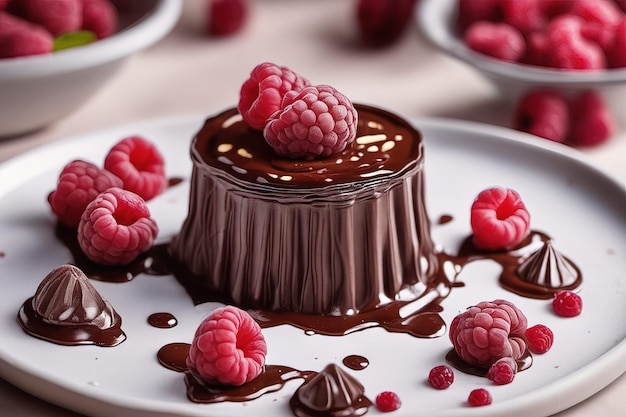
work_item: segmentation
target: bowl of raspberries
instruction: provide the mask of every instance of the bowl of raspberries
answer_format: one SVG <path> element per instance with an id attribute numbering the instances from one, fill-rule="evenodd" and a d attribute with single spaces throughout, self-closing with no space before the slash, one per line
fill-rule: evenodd
<path id="1" fill-rule="evenodd" d="M 181 14 L 182 0 L 139 0 L 135 1 L 115 0 L 0 0 L 0 109 L 0 137 L 19 136 L 45 127 L 68 115 L 86 101 L 111 78 L 130 56 L 157 42 L 171 30 Z"/>
<path id="2" fill-rule="evenodd" d="M 495 85 L 503 98 L 516 105 L 512 120 L 512 127 L 555 141 L 575 146 L 588 146 L 601 144 L 616 131 L 617 117 L 613 112 L 619 110 L 626 90 L 626 0 L 421 0 L 418 15 L 419 25 L 424 36 L 437 47 L 454 57 L 472 66 Z"/>

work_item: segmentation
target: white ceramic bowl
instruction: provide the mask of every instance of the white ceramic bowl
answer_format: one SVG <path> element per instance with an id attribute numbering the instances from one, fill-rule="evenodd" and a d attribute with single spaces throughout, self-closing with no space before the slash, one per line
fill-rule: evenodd
<path id="1" fill-rule="evenodd" d="M 604 95 L 614 107 L 622 107 L 618 101 L 623 101 L 626 91 L 626 68 L 588 71 L 581 71 L 561 70 L 511 63 L 496 59 L 476 52 L 468 48 L 455 30 L 456 9 L 458 0 L 421 0 L 417 13 L 418 24 L 423 35 L 436 46 L 450 55 L 470 65 L 495 84 L 505 98 L 516 100 L 522 93 L 531 89 L 542 87 L 549 87 L 566 92 L 574 92 L 586 89 L 593 89 Z"/>
<path id="2" fill-rule="evenodd" d="M 135 0 L 128 2 L 121 0 L 120 5 L 124 4 L 132 7 L 120 7 L 120 30 L 112 36 L 85 46 L 64 50 L 50 54 L 6 59 L 0 59 L 0 137 L 14 136 L 31 132 L 51 124 L 68 115 L 88 99 L 110 79 L 129 57 L 162 39 L 173 27 L 181 14 L 182 0 Z"/>

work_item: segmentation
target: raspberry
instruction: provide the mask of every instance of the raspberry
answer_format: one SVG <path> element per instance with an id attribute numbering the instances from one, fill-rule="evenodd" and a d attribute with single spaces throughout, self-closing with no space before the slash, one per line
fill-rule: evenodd
<path id="1" fill-rule="evenodd" d="M 487 378 L 497 385 L 505 385 L 511 383 L 514 379 L 515 375 L 517 371 L 517 363 L 512 358 L 508 357 L 503 358 L 499 359 L 491 365 L 489 369 L 487 374 Z"/>
<path id="2" fill-rule="evenodd" d="M 78 228 L 78 241 L 81 248 L 88 258 L 95 263 L 105 265 L 122 265 L 130 263 L 140 254 L 146 251 L 151 247 L 158 232 L 158 228 L 155 222 L 150 216 L 149 210 L 144 200 L 139 196 L 129 191 L 114 187 L 98 195 L 87 207 L 83 213 Z"/>
<path id="3" fill-rule="evenodd" d="M 34 24 L 5 12 L 0 11 L 0 58 L 8 58 L 51 53 L 53 48 L 53 38 L 51 34 L 40 25 Z"/>
<path id="4" fill-rule="evenodd" d="M 204 319 L 197 329 L 187 359 L 187 364 L 190 370 L 199 378 L 208 384 L 238 386 L 252 380 L 262 373 L 267 351 L 266 343 L 260 327 L 248 313 L 233 306 L 226 306 L 217 309 Z"/>
<path id="5" fill-rule="evenodd" d="M 83 5 L 81 0 L 21 0 L 19 3 L 20 10 L 24 17 L 31 22 L 40 24 L 48 30 L 52 35 L 57 36 L 67 32 L 76 31 L 81 28 L 82 20 L 82 9 Z"/>
<path id="6" fill-rule="evenodd" d="M 0 11 L 4 11 L 8 5 L 11 0 L 0 0 Z"/>
<path id="7" fill-rule="evenodd" d="M 454 381 L 454 374 L 453 370 L 449 367 L 445 365 L 440 365 L 431 369 L 428 376 L 428 381 L 431 386 L 436 389 L 445 389 L 452 385 Z"/>
<path id="8" fill-rule="evenodd" d="M 573 292 L 569 291 L 560 291 L 555 294 L 552 304 L 553 309 L 556 314 L 562 317 L 572 317 L 576 316 L 580 314 L 582 310 L 582 298 L 577 294 Z"/>
<path id="9" fill-rule="evenodd" d="M 558 92 L 547 90 L 534 90 L 523 95 L 519 101 L 516 107 L 513 118 L 513 128 L 522 131 L 527 132 L 546 139 L 561 143 L 566 140 L 569 130 L 570 121 L 569 118 L 569 104 L 565 96 Z"/>
<path id="10" fill-rule="evenodd" d="M 48 201 L 53 212 L 58 218 L 59 222 L 68 227 L 72 228 L 76 228 L 87 205 L 102 192 L 112 187 L 122 187 L 123 183 L 120 179 L 110 172 L 100 168 L 91 163 L 79 160 L 75 160 L 64 167 L 59 177 L 56 189 L 48 195 Z"/>
<path id="11" fill-rule="evenodd" d="M 471 206 L 471 225 L 473 232 L 473 242 L 479 248 L 489 250 L 499 250 L 512 248 L 519 244 L 529 234 L 530 215 L 518 193 L 514 190 L 498 187 L 494 187 L 481 191 Z"/>
<path id="12" fill-rule="evenodd" d="M 523 313 L 513 304 L 505 300 L 496 300 L 492 302 L 482 302 L 455 317 L 450 325 L 449 336 L 455 350 L 459 357 L 469 364 L 488 368 L 500 358 L 507 357 L 518 359 L 527 348 L 523 338 L 527 325 L 527 320 Z"/>
<path id="13" fill-rule="evenodd" d="M 612 1 L 607 0 L 578 0 L 573 3 L 569 13 L 582 17 L 587 22 L 594 22 L 603 25 L 610 25 L 618 23 L 623 14 L 619 7 Z"/>
<path id="14" fill-rule="evenodd" d="M 522 34 L 515 28 L 505 23 L 495 23 L 484 21 L 480 21 L 473 24 L 465 31 L 464 40 L 468 47 L 473 50 L 486 55 L 506 61 L 514 62 L 519 60 L 525 54 L 526 44 Z"/>
<path id="15" fill-rule="evenodd" d="M 526 51 L 524 56 L 520 60 L 520 62 L 530 65 L 541 66 L 546 66 L 546 55 L 549 47 L 550 47 L 547 35 L 543 32 L 532 32 L 527 35 L 526 40 Z"/>
<path id="16" fill-rule="evenodd" d="M 602 48 L 597 44 L 586 39 L 582 35 L 582 28 L 584 21 L 579 17 L 571 15 L 564 15 L 553 19 L 546 30 L 548 38 L 548 47 L 546 51 L 546 65 L 552 67 L 564 69 L 578 70 L 601 69 L 606 68 L 606 59 Z"/>
<path id="17" fill-rule="evenodd" d="M 248 12 L 248 5 L 246 0 L 209 0 L 205 16 L 205 24 L 206 30 L 209 35 L 217 37 L 231 35 L 241 30 L 247 20 Z"/>
<path id="18" fill-rule="evenodd" d="M 292 90 L 298 92 L 310 84 L 308 80 L 300 76 L 288 68 L 279 66 L 272 63 L 266 62 L 256 66 L 252 71 L 249 78 L 244 82 L 241 88 L 238 106 L 238 110 L 245 122 L 252 128 L 258 130 L 263 130 L 268 118 L 275 112 L 281 109 L 283 98 L 286 93 Z"/>
<path id="19" fill-rule="evenodd" d="M 607 57 L 609 64 L 609 66 L 613 68 L 626 67 L 626 18 L 624 18 L 614 27 L 613 39 L 607 50 Z"/>
<path id="20" fill-rule="evenodd" d="M 590 90 L 581 93 L 573 98 L 571 102 L 571 116 L 572 123 L 570 133 L 568 140 L 571 145 L 578 146 L 593 146 L 603 143 L 610 138 L 616 129 L 617 123 L 607 104 L 598 93 Z"/>
<path id="21" fill-rule="evenodd" d="M 139 136 L 132 136 L 124 139 L 111 148 L 104 161 L 104 167 L 121 178 L 124 184 L 124 188 L 137 194 L 147 201 L 153 198 L 166 189 L 168 183 L 165 174 L 164 161 L 162 156 L 154 144 L 147 140 Z"/>
<path id="22" fill-rule="evenodd" d="M 546 353 L 551 347 L 553 343 L 554 337 L 553 333 L 548 327 L 544 325 L 538 324 L 527 329 L 525 333 L 525 337 L 527 344 L 528 348 L 532 353 L 541 354 Z"/>
<path id="23" fill-rule="evenodd" d="M 508 24 L 516 28 L 524 35 L 543 29 L 547 24 L 547 19 L 544 15 L 540 5 L 541 0 L 517 0 L 513 1 L 502 1 L 501 5 L 503 16 L 503 22 Z"/>
<path id="24" fill-rule="evenodd" d="M 401 405 L 401 401 L 397 394 L 393 392 L 389 391 L 384 391 L 377 395 L 375 401 L 376 406 L 380 412 L 391 412 L 397 410 Z"/>
<path id="25" fill-rule="evenodd" d="M 384 0 L 358 0 L 356 4 L 356 17 L 359 35 L 361 41 L 365 46 L 372 47 L 385 47 L 391 45 L 399 39 L 406 29 L 414 14 L 414 9 L 416 4 L 416 0 L 396 0 L 392 1 Z"/>
<path id="26" fill-rule="evenodd" d="M 108 0 L 83 0 L 82 29 L 94 32 L 97 38 L 100 39 L 106 38 L 116 32 L 118 24 L 118 13 L 116 7 Z"/>
<path id="27" fill-rule="evenodd" d="M 295 158 L 304 158 L 311 159 L 319 156 L 326 157 L 344 150 L 348 144 L 352 143 L 356 137 L 357 113 L 349 99 L 332 87 L 323 85 L 314 87 L 307 87 L 299 93 L 287 94 L 283 102 L 283 109 L 271 116 L 264 130 L 265 139 L 279 155 Z"/>
<path id="28" fill-rule="evenodd" d="M 462 34 L 472 24 L 478 21 L 496 21 L 501 20 L 501 0 L 483 0 L 479 1 L 473 0 L 458 0 L 457 26 Z"/>
<path id="29" fill-rule="evenodd" d="M 473 407 L 481 406 L 485 406 L 491 404 L 492 398 L 490 394 L 487 390 L 483 388 L 479 388 L 471 391 L 468 397 L 468 404 Z"/>

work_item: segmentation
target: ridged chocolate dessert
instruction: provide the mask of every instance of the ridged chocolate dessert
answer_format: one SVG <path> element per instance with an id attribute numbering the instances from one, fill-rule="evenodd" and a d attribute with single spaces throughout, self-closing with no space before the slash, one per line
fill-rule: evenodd
<path id="1" fill-rule="evenodd" d="M 170 251 L 175 263 L 203 287 L 226 301 L 248 308 L 319 314 L 347 315 L 374 309 L 395 300 L 419 298 L 426 291 L 438 268 L 424 197 L 424 155 L 421 134 L 400 117 L 380 109 L 363 105 L 355 105 L 359 118 L 356 139 L 342 152 L 325 159 L 299 160 L 279 157 L 265 141 L 262 132 L 250 129 L 234 108 L 207 120 L 192 142 L 191 153 L 193 164 L 188 215 L 179 234 L 172 242 Z"/>

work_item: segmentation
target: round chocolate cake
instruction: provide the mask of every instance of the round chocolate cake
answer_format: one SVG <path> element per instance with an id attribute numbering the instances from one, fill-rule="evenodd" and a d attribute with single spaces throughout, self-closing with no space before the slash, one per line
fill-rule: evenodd
<path id="1" fill-rule="evenodd" d="M 297 160 L 277 156 L 264 139 L 262 132 L 250 129 L 234 108 L 207 120 L 192 142 L 191 157 L 193 162 L 188 215 L 179 234 L 170 245 L 170 253 L 179 271 L 183 270 L 199 286 L 215 295 L 216 299 L 231 302 L 245 308 L 317 314 L 350 315 L 374 309 L 399 299 L 408 300 L 418 298 L 426 292 L 439 267 L 431 236 L 424 196 L 424 154 L 421 134 L 405 120 L 384 110 L 362 105 L 355 105 L 359 118 L 356 139 L 342 152 L 325 159 Z"/>

